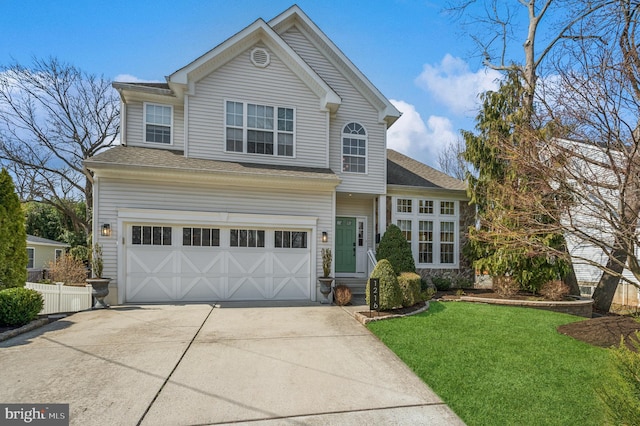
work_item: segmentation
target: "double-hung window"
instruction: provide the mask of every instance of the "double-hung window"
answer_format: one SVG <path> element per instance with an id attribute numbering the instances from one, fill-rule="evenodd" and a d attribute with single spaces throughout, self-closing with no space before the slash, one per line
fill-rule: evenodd
<path id="1" fill-rule="evenodd" d="M 165 144 L 172 144 L 173 109 L 172 106 L 146 103 L 144 105 L 144 120 L 145 142 Z"/>
<path id="2" fill-rule="evenodd" d="M 293 108 L 281 107 L 231 101 L 226 101 L 226 137 L 225 148 L 227 152 L 234 152 L 292 157 L 294 156 L 295 124 L 295 113 Z"/>

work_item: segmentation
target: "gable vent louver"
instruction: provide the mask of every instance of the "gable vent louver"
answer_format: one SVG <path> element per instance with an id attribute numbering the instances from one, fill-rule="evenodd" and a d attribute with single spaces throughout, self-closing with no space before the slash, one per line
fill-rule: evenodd
<path id="1" fill-rule="evenodd" d="M 261 48 L 256 48 L 251 51 L 251 62 L 257 67 L 263 68 L 267 67 L 270 63 L 270 55 L 265 49 Z"/>

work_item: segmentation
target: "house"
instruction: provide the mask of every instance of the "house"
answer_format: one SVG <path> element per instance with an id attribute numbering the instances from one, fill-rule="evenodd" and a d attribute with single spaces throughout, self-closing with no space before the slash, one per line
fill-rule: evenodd
<path id="1" fill-rule="evenodd" d="M 68 244 L 52 240 L 31 235 L 27 235 L 27 250 L 28 262 L 27 266 L 29 281 L 34 280 L 38 280 L 42 278 L 42 272 L 47 266 L 49 262 L 54 261 L 61 257 L 65 251 L 69 248 Z"/>
<path id="2" fill-rule="evenodd" d="M 628 173 L 625 165 L 629 159 L 628 155 L 607 144 L 598 144 L 557 138 L 551 141 L 546 150 L 572 188 L 571 195 L 574 202 L 570 213 L 563 221 L 566 232 L 567 247 L 571 257 L 582 296 L 591 297 L 594 292 L 609 258 L 606 252 L 613 248 L 615 236 L 614 229 L 622 227 L 620 219 L 621 191 L 625 190 L 622 200 L 632 200 L 630 184 L 624 178 Z M 640 307 L 640 285 L 629 268 L 623 268 L 621 279 L 613 299 L 613 304 L 623 307 Z"/>
<path id="3" fill-rule="evenodd" d="M 364 280 L 369 274 L 374 246 L 390 222 L 398 223 L 411 243 L 419 269 L 460 269 L 461 212 L 466 204 L 465 185 L 460 182 L 386 147 L 386 133 L 401 114 L 297 5 L 293 6 L 267 23 L 261 18 L 189 64 L 166 77 L 166 83 L 112 83 L 121 95 L 121 144 L 84 161 L 94 173 L 93 236 L 103 246 L 105 275 L 113 278 L 109 303 L 241 300 L 318 300 L 317 276 L 322 275 L 321 248 L 333 250 L 332 275 L 338 278 Z"/>

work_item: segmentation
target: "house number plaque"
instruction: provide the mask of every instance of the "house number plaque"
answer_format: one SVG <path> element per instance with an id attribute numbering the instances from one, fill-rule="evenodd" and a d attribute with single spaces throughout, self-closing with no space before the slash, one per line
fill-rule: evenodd
<path id="1" fill-rule="evenodd" d="M 378 311 L 380 302 L 380 283 L 378 278 L 371 278 L 369 282 L 370 284 L 370 302 L 369 304 L 370 310 Z"/>

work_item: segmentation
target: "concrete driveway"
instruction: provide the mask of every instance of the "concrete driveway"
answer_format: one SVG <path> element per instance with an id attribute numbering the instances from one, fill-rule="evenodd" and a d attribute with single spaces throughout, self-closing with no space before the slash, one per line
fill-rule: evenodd
<path id="1" fill-rule="evenodd" d="M 300 424 L 399 424 L 460 425 L 462 421 L 389 350 L 342 308 L 315 305 L 301 306 L 263 306 L 228 303 L 216 307 L 204 304 L 120 306 L 105 310 L 78 313 L 39 329 L 0 343 L 0 403 L 70 403 L 71 424 L 84 425 L 187 425 L 245 423 L 263 425 Z"/>

